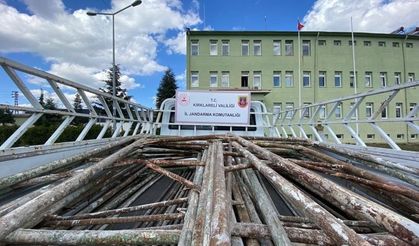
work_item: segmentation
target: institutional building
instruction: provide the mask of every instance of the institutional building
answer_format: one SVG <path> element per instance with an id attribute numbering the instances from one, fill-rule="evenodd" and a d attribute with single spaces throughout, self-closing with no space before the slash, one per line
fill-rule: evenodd
<path id="1" fill-rule="evenodd" d="M 248 31 L 187 31 L 187 90 L 251 90 L 252 100 L 263 101 L 272 112 L 299 107 L 299 90 L 301 90 L 301 104 L 304 105 L 350 95 L 375 89 L 416 80 L 419 75 L 419 35 L 395 34 L 354 33 L 354 44 L 349 32 L 300 32 L 300 70 L 299 65 L 298 32 Z M 396 118 L 405 116 L 419 101 L 419 89 L 412 88 L 398 94 L 381 116 L 383 118 Z M 418 142 L 418 136 L 406 126 L 398 127 L 387 125 L 386 130 L 396 142 Z M 382 100 L 378 98 L 371 101 L 364 101 L 360 107 L 359 117 L 366 117 L 380 107 Z M 380 137 L 375 135 L 371 129 L 361 128 L 359 135 L 368 142 L 381 142 Z M 351 135 L 344 129 L 337 129 L 336 133 L 343 142 L 352 142 Z M 340 115 L 344 114 L 352 106 L 348 104 L 342 104 Z M 354 77 L 353 54 L 352 45 L 354 45 L 356 70 Z"/>

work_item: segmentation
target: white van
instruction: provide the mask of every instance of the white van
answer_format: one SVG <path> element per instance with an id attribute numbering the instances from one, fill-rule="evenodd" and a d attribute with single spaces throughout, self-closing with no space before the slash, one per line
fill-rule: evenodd
<path id="1" fill-rule="evenodd" d="M 264 104 L 258 101 L 252 101 L 250 107 L 250 124 L 245 126 L 241 125 L 223 125 L 205 124 L 199 123 L 199 125 L 188 123 L 180 123 L 182 124 L 175 123 L 175 113 L 176 99 L 171 98 L 165 100 L 161 105 L 157 119 L 157 128 L 160 127 L 160 135 L 192 136 L 199 135 L 224 134 L 227 132 L 232 132 L 238 135 L 245 136 L 264 136 L 269 135 L 271 126 L 269 123 L 268 113 Z"/>

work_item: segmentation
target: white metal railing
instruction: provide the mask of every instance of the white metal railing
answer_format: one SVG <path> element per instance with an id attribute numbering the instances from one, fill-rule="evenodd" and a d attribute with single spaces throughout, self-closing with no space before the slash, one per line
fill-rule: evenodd
<path id="1" fill-rule="evenodd" d="M 23 107 L 19 106 L 1 104 L 0 109 L 24 112 L 31 115 L 9 138 L 0 145 L 0 150 L 6 150 L 11 148 L 23 135 L 32 126 L 44 115 L 58 115 L 62 116 L 62 122 L 43 145 L 50 146 L 54 144 L 64 131 L 76 117 L 80 117 L 88 119 L 88 120 L 80 134 L 76 138 L 75 142 L 79 142 L 83 141 L 91 128 L 97 123 L 102 120 L 102 128 L 96 139 L 99 140 L 105 140 L 105 134 L 113 121 L 116 126 L 112 131 L 112 135 L 109 139 L 115 139 L 119 137 L 125 137 L 129 135 L 144 134 L 149 134 L 153 132 L 153 110 L 138 104 L 111 95 L 96 89 L 57 76 L 13 61 L 6 58 L 0 57 L 0 64 L 8 76 L 29 102 L 30 106 Z M 54 110 L 44 108 L 34 95 L 25 81 L 21 78 L 20 74 L 45 80 L 48 87 L 45 89 L 56 95 L 59 101 L 56 103 L 62 107 Z M 88 112 L 77 112 L 64 94 L 63 89 L 69 91 L 77 91 L 86 107 Z M 102 108 L 102 113 L 96 111 L 92 101 L 97 99 Z M 111 101 L 112 105 L 116 105 L 116 114 L 114 117 L 106 102 Z"/>
<path id="2" fill-rule="evenodd" d="M 414 106 L 411 107 L 403 117 L 402 113 L 397 117 L 379 117 L 385 109 L 388 115 L 388 109 L 390 102 L 394 102 L 397 95 L 400 91 L 416 89 L 419 85 L 419 81 L 413 81 L 398 85 L 376 89 L 336 99 L 328 100 L 304 106 L 299 108 L 284 110 L 273 115 L 272 121 L 272 125 L 276 127 L 276 135 L 284 137 L 299 137 L 308 138 L 308 130 L 312 133 L 316 140 L 320 142 L 328 142 L 322 130 L 326 130 L 334 143 L 338 144 L 342 144 L 341 140 L 335 132 L 335 127 L 343 127 L 351 136 L 357 145 L 366 147 L 365 138 L 361 137 L 358 130 L 361 127 L 369 126 L 393 149 L 400 150 L 400 148 L 383 127 L 384 124 L 393 124 L 391 128 L 406 126 L 415 134 L 419 134 L 419 130 L 417 113 L 419 112 L 419 93 L 413 95 Z M 370 98 L 374 98 L 370 101 L 379 102 L 379 108 L 375 111 L 371 110 L 371 115 L 360 114 L 362 102 L 366 101 Z M 352 104 L 345 115 L 341 109 L 345 102 L 348 107 L 348 103 Z M 335 116 L 341 114 L 339 118 Z M 406 109 L 409 106 L 405 105 Z M 404 100 L 402 101 L 407 104 Z"/>

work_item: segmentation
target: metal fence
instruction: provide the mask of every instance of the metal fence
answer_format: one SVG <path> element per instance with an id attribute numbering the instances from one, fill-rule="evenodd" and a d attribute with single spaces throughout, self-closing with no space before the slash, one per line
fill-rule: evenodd
<path id="1" fill-rule="evenodd" d="M 395 112 L 394 117 L 388 117 L 388 109 L 389 105 L 401 91 L 409 89 L 416 89 L 419 85 L 419 81 L 414 81 L 389 87 L 385 87 L 340 98 L 316 103 L 298 108 L 284 110 L 273 115 L 273 124 L 276 128 L 277 135 L 283 137 L 300 137 L 308 139 L 311 132 L 316 140 L 322 143 L 330 141 L 336 144 L 342 144 L 341 137 L 334 129 L 338 127 L 344 128 L 350 135 L 358 146 L 367 147 L 365 137 L 361 137 L 359 133 L 359 129 L 364 129 L 369 126 L 373 129 L 372 134 L 377 133 L 392 149 L 401 150 L 394 139 L 390 137 L 388 133 L 383 126 L 386 125 L 393 129 L 397 127 L 405 127 L 410 128 L 413 134 L 419 134 L 419 127 L 417 123 L 419 119 L 417 115 L 419 107 L 419 102 L 412 103 L 411 107 L 407 108 L 407 114 L 403 115 L 402 107 L 399 114 Z M 374 111 L 372 107 L 371 108 L 361 108 L 362 103 L 367 101 L 372 98 L 376 102 L 380 102 L 378 109 Z M 344 104 L 350 105 L 348 112 L 344 115 L 342 109 Z M 418 95 L 415 96 L 417 102 Z M 326 138 L 326 134 L 331 137 Z M 386 117 L 383 117 L 384 113 Z"/>
<path id="2" fill-rule="evenodd" d="M 62 121 L 44 144 L 45 148 L 52 146 L 63 133 L 65 129 L 69 127 L 74 119 L 77 117 L 85 118 L 87 122 L 75 141 L 68 144 L 73 145 L 84 141 L 89 131 L 95 124 L 100 123 L 102 129 L 95 139 L 99 141 L 113 140 L 119 137 L 125 137 L 130 135 L 143 134 L 149 134 L 153 132 L 153 110 L 143 106 L 120 98 L 96 89 L 57 76 L 22 64 L 17 63 L 8 59 L 0 57 L 0 64 L 8 76 L 29 102 L 29 106 L 0 105 L 0 109 L 7 110 L 11 110 L 15 112 L 24 112 L 30 115 L 28 119 L 5 141 L 1 144 L 0 149 L 4 152 L 11 148 L 43 115 L 55 115 L 62 116 Z M 62 106 L 58 109 L 48 109 L 42 105 L 28 86 L 28 82 L 22 79 L 23 75 L 25 78 L 38 79 L 45 81 L 46 90 L 56 94 L 58 100 L 57 105 Z M 87 110 L 80 111 L 76 110 L 65 95 L 64 90 L 69 91 L 77 92 L 80 96 Z M 112 115 L 112 109 L 107 104 L 116 106 L 116 115 Z M 106 138 L 105 134 L 109 128 L 112 132 L 111 137 Z M 111 127 L 112 123 L 116 127 Z"/>

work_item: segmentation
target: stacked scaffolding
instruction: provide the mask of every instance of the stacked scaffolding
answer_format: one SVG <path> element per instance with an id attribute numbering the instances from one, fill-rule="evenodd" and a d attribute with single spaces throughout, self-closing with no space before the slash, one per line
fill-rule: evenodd
<path id="1" fill-rule="evenodd" d="M 232 135 L 221 136 L 171 137 L 131 137 L 114 144 L 103 147 L 18 174 L 0 179 L 0 243 L 10 244 L 63 245 L 136 245 L 140 244 L 161 245 L 290 245 L 297 243 L 331 245 L 419 245 L 419 212 L 418 169 L 394 164 L 365 155 L 357 155 L 299 139 L 261 138 L 244 138 Z"/>

